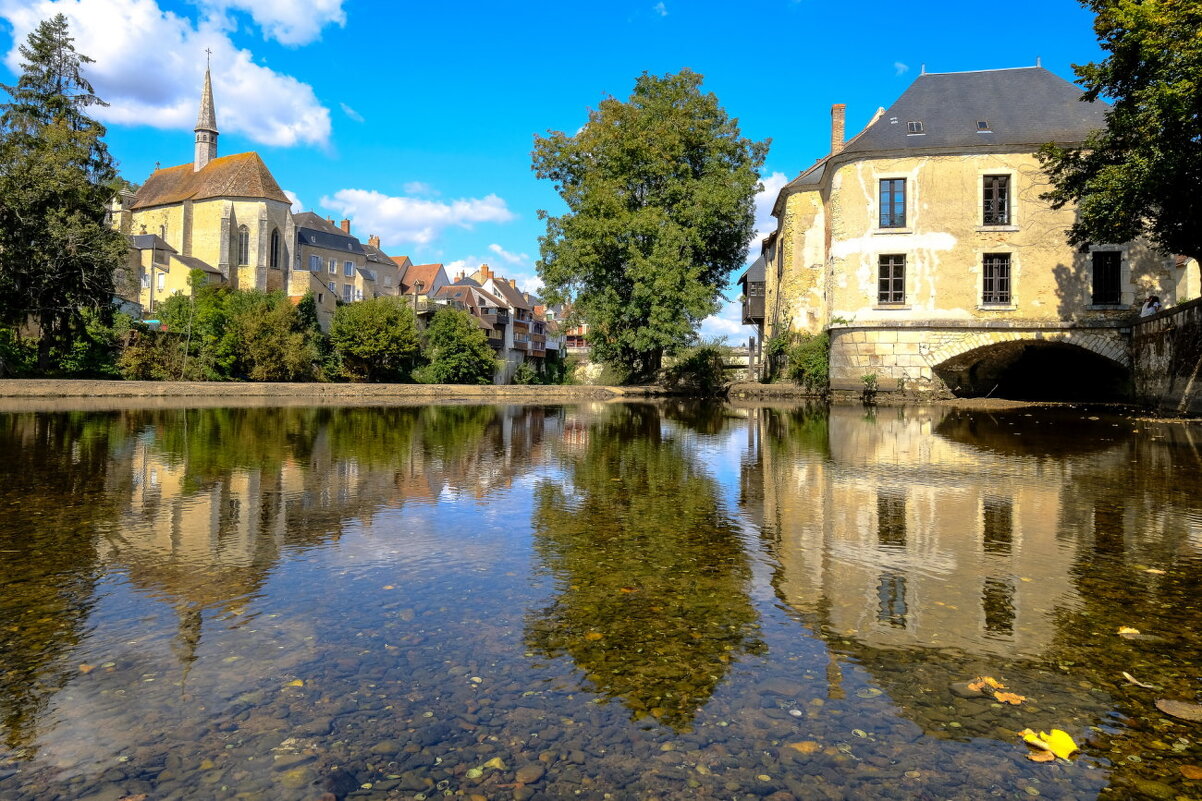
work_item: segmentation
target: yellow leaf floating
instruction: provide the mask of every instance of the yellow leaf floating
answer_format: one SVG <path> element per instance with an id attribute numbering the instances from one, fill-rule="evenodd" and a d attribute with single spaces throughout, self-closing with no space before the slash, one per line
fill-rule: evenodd
<path id="1" fill-rule="evenodd" d="M 300 679 L 296 679 L 289 682 L 284 686 L 295 687 L 304 687 L 304 681 Z"/>
<path id="2" fill-rule="evenodd" d="M 1026 697 L 1015 693 L 1005 692 L 996 692 L 994 696 L 997 701 L 1013 705 L 1018 705 L 1027 700 Z"/>
<path id="3" fill-rule="evenodd" d="M 986 687 L 996 690 L 1005 689 L 1005 685 L 992 677 L 988 676 L 978 676 L 972 681 L 968 683 L 968 688 L 976 692 L 980 692 Z"/>
<path id="4" fill-rule="evenodd" d="M 1044 732 L 1037 734 L 1030 729 L 1025 729 L 1020 734 L 1024 742 L 1041 750 L 1049 752 L 1062 759 L 1067 759 L 1070 755 L 1079 750 L 1072 737 L 1062 730 L 1054 729 L 1050 733 Z"/>
<path id="5" fill-rule="evenodd" d="M 587 640 L 593 641 L 602 639 L 604 635 L 602 633 L 594 631 L 590 631 L 585 634 L 584 637 Z"/>
<path id="6" fill-rule="evenodd" d="M 1035 762 L 1053 762 L 1057 757 L 1050 751 L 1032 751 L 1027 754 L 1028 759 Z"/>
<path id="7" fill-rule="evenodd" d="M 1126 626 L 1118 627 L 1117 633 L 1121 635 L 1133 634 L 1137 635 L 1141 633 L 1140 630 L 1135 628 Z"/>

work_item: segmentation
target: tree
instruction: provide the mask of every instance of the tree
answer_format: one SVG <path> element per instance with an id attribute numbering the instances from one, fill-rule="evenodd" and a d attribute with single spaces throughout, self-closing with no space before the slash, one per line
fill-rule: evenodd
<path id="1" fill-rule="evenodd" d="M 478 326 L 475 318 L 467 312 L 445 306 L 435 313 L 424 335 L 425 345 L 423 354 L 429 363 L 415 372 L 415 376 L 421 383 L 440 384 L 490 384 L 498 365 L 493 351 L 488 343 L 486 334 Z"/>
<path id="2" fill-rule="evenodd" d="M 552 180 L 569 211 L 559 217 L 540 212 L 548 231 L 540 240 L 541 258 L 537 266 L 548 302 L 573 302 L 575 312 L 590 324 L 589 341 L 594 357 L 637 379 L 650 377 L 660 368 L 662 356 L 690 343 L 701 320 L 719 309 L 720 293 L 731 271 L 742 265 L 754 228 L 753 201 L 768 143 L 742 139 L 736 120 L 729 118 L 713 94 L 701 94 L 702 75 L 687 70 L 660 78 L 643 73 L 627 103 L 607 97 L 574 137 L 557 131 L 535 139 L 533 167 L 539 177 Z"/>
<path id="3" fill-rule="evenodd" d="M 1041 149 L 1040 158 L 1054 186 L 1044 197 L 1056 208 L 1078 203 L 1078 218 L 1069 231 L 1069 243 L 1122 242 L 1145 236 L 1160 252 L 1202 257 L 1202 140 L 1202 7 L 1194 0 L 1080 0 L 1096 13 L 1095 30 L 1107 57 L 1100 62 L 1073 67 L 1090 103 L 1101 98 L 1114 102 L 1106 115 L 1107 125 L 1075 148 L 1048 144 Z"/>
<path id="4" fill-rule="evenodd" d="M 421 351 L 415 315 L 411 307 L 402 298 L 386 296 L 339 306 L 334 316 L 329 335 L 330 343 L 346 377 L 356 381 L 408 381 Z"/>
<path id="5" fill-rule="evenodd" d="M 39 368 L 48 370 L 52 349 L 83 327 L 81 308 L 109 311 L 112 303 L 113 274 L 126 252 L 122 236 L 105 225 L 105 206 L 117 173 L 103 140 L 106 128 L 85 114 L 89 106 L 102 105 L 80 68 L 93 60 L 75 51 L 62 14 L 42 22 L 20 47 L 23 71 L 15 86 L 1 86 L 12 98 L 0 108 L 0 322 L 17 327 L 33 321 L 39 332 Z"/>

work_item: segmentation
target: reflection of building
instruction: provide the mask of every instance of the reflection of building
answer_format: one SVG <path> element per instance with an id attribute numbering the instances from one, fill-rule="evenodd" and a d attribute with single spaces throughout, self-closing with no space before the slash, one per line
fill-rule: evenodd
<path id="1" fill-rule="evenodd" d="M 800 459 L 773 446 L 770 433 L 764 433 L 763 461 L 765 522 L 776 534 L 782 573 L 779 590 L 787 603 L 806 613 L 822 609 L 827 624 L 869 646 L 924 646 L 961 649 L 966 652 L 1032 656 L 1043 652 L 1056 636 L 1053 615 L 1076 604 L 1070 569 L 1076 556 L 1058 537 L 1065 475 L 1047 476 L 1048 466 L 1034 459 L 1024 461 L 988 453 L 933 434 L 948 409 L 881 410 L 874 423 L 866 426 L 861 408 L 833 407 L 829 420 L 830 459 Z M 982 481 L 982 475 L 996 475 L 996 480 Z"/>

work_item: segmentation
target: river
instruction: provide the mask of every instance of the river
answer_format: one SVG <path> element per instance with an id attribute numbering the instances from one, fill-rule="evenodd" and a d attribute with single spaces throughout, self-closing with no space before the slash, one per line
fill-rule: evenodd
<path id="1" fill-rule="evenodd" d="M 407 798 L 754 799 L 1202 798 L 1202 724 L 1160 712 L 1156 701 L 1198 702 L 1202 689 L 1202 429 L 1074 406 L 971 412 L 944 407 L 871 408 L 597 402 L 577 405 L 128 409 L 0 413 L 0 797 L 13 801 L 295 800 Z M 1018 732 L 1063 730 L 1080 749 L 1067 758 L 1037 764 Z"/>

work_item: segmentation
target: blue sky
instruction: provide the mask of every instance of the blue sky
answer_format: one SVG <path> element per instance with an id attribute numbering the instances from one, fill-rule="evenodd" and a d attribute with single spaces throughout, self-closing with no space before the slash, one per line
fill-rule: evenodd
<path id="1" fill-rule="evenodd" d="M 757 226 L 771 231 L 767 210 L 778 188 L 828 150 L 830 104 L 847 103 L 848 137 L 861 130 L 878 107 L 890 105 L 922 69 L 940 72 L 1041 65 L 1071 81 L 1071 65 L 1101 58 L 1089 14 L 1074 0 L 1015 0 L 1009 3 L 753 0 L 741 3 L 675 0 L 612 0 L 608 2 L 443 3 L 371 2 L 367 0 L 0 0 L 0 82 L 12 83 L 18 60 L 14 47 L 39 20 L 59 11 L 69 16 L 78 51 L 97 59 L 88 74 L 109 107 L 96 113 L 110 126 L 107 140 L 126 177 L 140 183 L 156 167 L 189 162 L 206 49 L 211 49 L 221 155 L 256 149 L 282 185 L 306 210 L 351 219 L 356 235 L 380 234 L 387 253 L 475 269 L 481 262 L 537 291 L 538 209 L 561 210 L 552 186 L 536 180 L 529 166 L 533 135 L 550 130 L 576 131 L 604 96 L 627 97 L 638 74 L 698 71 L 748 138 L 771 139 Z M 702 332 L 745 339 L 731 303 Z"/>

